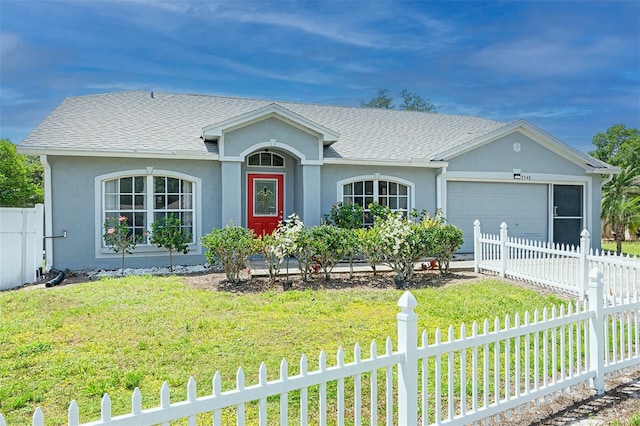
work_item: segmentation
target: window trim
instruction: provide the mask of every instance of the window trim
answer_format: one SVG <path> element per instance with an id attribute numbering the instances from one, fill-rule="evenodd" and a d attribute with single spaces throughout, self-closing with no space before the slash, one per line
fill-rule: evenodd
<path id="1" fill-rule="evenodd" d="M 361 181 L 374 181 L 374 194 L 373 196 L 374 200 L 378 200 L 378 182 L 381 181 L 391 182 L 404 185 L 408 187 L 408 197 L 407 212 L 411 212 L 414 208 L 415 204 L 415 184 L 412 182 L 405 179 L 394 176 L 384 175 L 378 173 L 370 175 L 361 175 L 339 180 L 337 183 L 337 200 L 341 202 L 344 200 L 344 186 L 350 184 Z M 398 209 L 394 210 L 398 212 Z"/>
<path id="2" fill-rule="evenodd" d="M 281 169 L 286 167 L 286 161 L 284 156 L 278 153 L 270 151 L 258 151 L 246 156 L 246 167 L 267 168 L 276 168 Z M 256 165 L 249 164 L 250 158 L 256 156 L 260 156 L 263 154 L 269 154 L 271 159 L 271 164 L 267 165 L 260 164 Z M 282 161 L 282 165 L 278 166 L 279 165 L 273 165 L 273 160 L 274 156 L 279 157 Z"/>
<path id="3" fill-rule="evenodd" d="M 133 169 L 99 175 L 94 178 L 94 194 L 95 212 L 94 245 L 96 258 L 112 258 L 121 256 L 121 253 L 115 253 L 107 247 L 103 247 L 102 237 L 103 219 L 105 213 L 104 196 L 104 183 L 109 180 L 136 176 L 169 177 L 190 181 L 193 185 L 193 226 L 194 243 L 188 245 L 189 254 L 198 255 L 202 254 L 202 248 L 199 242 L 202 228 L 201 199 L 201 179 L 184 173 L 150 167 L 142 169 Z M 167 250 L 147 243 L 138 245 L 132 254 L 126 256 L 137 257 L 162 256 L 168 255 Z M 144 210 L 147 214 L 154 211 L 152 203 Z M 150 230 L 151 222 L 147 222 L 147 230 Z M 153 185 L 150 189 L 153 197 Z"/>

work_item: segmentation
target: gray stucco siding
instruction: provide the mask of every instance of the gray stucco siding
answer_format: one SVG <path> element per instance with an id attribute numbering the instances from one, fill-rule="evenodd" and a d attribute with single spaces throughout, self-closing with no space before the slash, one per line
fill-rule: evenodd
<path id="1" fill-rule="evenodd" d="M 67 238 L 53 239 L 54 259 L 54 267 L 61 269 L 69 268 L 75 270 L 101 268 L 117 270 L 120 266 L 120 256 L 96 257 L 95 236 L 102 233 L 102 229 L 96 229 L 96 217 L 101 215 L 100 207 L 96 207 L 96 199 L 101 200 L 101 194 L 95 194 L 95 178 L 105 174 L 143 169 L 147 167 L 179 173 L 201 179 L 201 199 L 196 200 L 196 215 L 201 214 L 201 228 L 196 230 L 196 242 L 203 235 L 220 226 L 220 164 L 214 161 L 202 161 L 112 158 L 96 157 L 69 157 L 49 156 L 48 160 L 51 167 L 52 187 L 57 189 L 52 193 L 52 225 L 54 234 L 64 227 L 67 231 Z M 168 266 L 169 259 L 164 249 L 159 249 L 151 253 L 126 255 L 125 267 Z M 200 264 L 206 262 L 203 254 L 174 255 L 174 264 Z"/>
<path id="2" fill-rule="evenodd" d="M 432 214 L 436 213 L 436 185 L 437 169 L 432 169 L 413 167 L 365 166 L 329 164 L 325 164 L 322 168 L 322 174 L 321 185 L 322 189 L 321 208 L 321 213 L 325 214 L 329 212 L 333 204 L 337 201 L 343 201 L 338 199 L 338 182 L 342 180 L 356 178 L 362 176 L 373 176 L 377 173 L 381 176 L 380 179 L 388 176 L 390 181 L 394 178 L 399 178 L 414 184 L 413 205 L 416 209 L 420 210 L 424 209 Z"/>
<path id="3" fill-rule="evenodd" d="M 449 161 L 448 171 L 481 172 L 511 172 L 515 169 L 521 169 L 521 173 L 535 173 L 577 175 L 584 175 L 585 170 L 535 141 L 519 132 L 515 132 L 458 156 Z M 516 152 L 513 147 L 516 143 L 520 144 L 520 151 Z"/>
<path id="4" fill-rule="evenodd" d="M 273 139 L 279 144 L 285 144 L 296 149 L 307 160 L 316 161 L 320 160 L 320 146 L 319 135 L 311 134 L 273 117 L 230 131 L 224 133 L 224 156 L 238 156 L 255 145 L 260 143 L 269 142 Z"/>

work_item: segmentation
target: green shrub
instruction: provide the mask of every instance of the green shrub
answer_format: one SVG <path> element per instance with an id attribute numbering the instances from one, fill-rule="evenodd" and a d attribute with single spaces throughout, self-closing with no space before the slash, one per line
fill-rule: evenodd
<path id="1" fill-rule="evenodd" d="M 345 255 L 348 241 L 346 241 L 345 236 L 350 230 L 340 228 L 332 225 L 324 224 L 323 225 L 315 226 L 310 229 L 310 238 L 314 260 L 323 271 L 325 280 L 329 280 L 331 272 L 335 266 Z"/>
<path id="2" fill-rule="evenodd" d="M 164 248 L 168 250 L 169 254 L 170 265 L 169 270 L 173 271 L 172 255 L 174 251 L 183 253 L 184 254 L 188 253 L 188 246 L 191 241 L 191 234 L 182 228 L 180 219 L 173 214 L 167 217 L 157 220 L 152 223 L 152 230 L 150 238 L 150 243 Z"/>
<path id="3" fill-rule="evenodd" d="M 228 225 L 221 229 L 215 229 L 210 233 L 201 238 L 201 244 L 208 249 L 205 255 L 210 265 L 219 261 L 225 271 L 227 278 L 232 282 L 237 284 L 240 280 L 240 271 L 245 268 L 249 257 L 257 252 L 259 248 L 259 244 L 255 238 L 253 231 L 237 226 L 231 221 Z"/>

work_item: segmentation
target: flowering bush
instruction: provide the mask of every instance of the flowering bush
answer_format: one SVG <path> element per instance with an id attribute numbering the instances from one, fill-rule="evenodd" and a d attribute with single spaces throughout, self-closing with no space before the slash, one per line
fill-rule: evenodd
<path id="1" fill-rule="evenodd" d="M 208 249 L 205 255 L 209 263 L 213 264 L 218 260 L 224 269 L 228 279 L 234 283 L 240 282 L 240 271 L 246 267 L 249 256 L 256 253 L 259 247 L 259 242 L 254 237 L 253 231 L 248 229 L 237 226 L 231 221 L 228 225 L 221 229 L 213 229 L 211 233 L 201 237 L 201 242 L 202 246 Z"/>
<path id="2" fill-rule="evenodd" d="M 396 280 L 398 287 L 406 280 L 412 277 L 414 264 L 422 258 L 427 256 L 431 252 L 432 244 L 432 236 L 427 228 L 421 224 L 410 223 L 400 212 L 389 214 L 386 218 L 383 218 L 375 221 L 373 232 L 377 232 L 380 243 L 382 263 L 386 264 L 392 268 L 396 274 Z"/>
<path id="3" fill-rule="evenodd" d="M 169 251 L 170 271 L 173 271 L 172 260 L 172 254 L 174 250 L 184 254 L 188 253 L 188 246 L 191 241 L 191 234 L 181 227 L 181 222 L 179 218 L 172 214 L 167 217 L 153 222 L 152 225 L 152 232 L 150 238 L 150 243 L 165 248 Z"/>
<path id="4" fill-rule="evenodd" d="M 115 253 L 121 253 L 121 271 L 124 275 L 124 264 L 125 254 L 131 254 L 136 247 L 138 243 L 142 240 L 142 236 L 135 235 L 132 230 L 128 225 L 126 216 L 120 216 L 116 218 L 107 217 L 103 225 L 104 231 L 103 238 L 106 245 Z"/>
<path id="5" fill-rule="evenodd" d="M 289 264 L 290 256 L 295 254 L 299 249 L 298 244 L 300 235 L 304 228 L 304 225 L 297 214 L 293 213 L 286 218 L 285 220 L 280 222 L 273 234 L 276 244 L 276 250 L 284 259 L 286 256 L 286 279 L 285 286 L 287 286 L 289 282 Z"/>

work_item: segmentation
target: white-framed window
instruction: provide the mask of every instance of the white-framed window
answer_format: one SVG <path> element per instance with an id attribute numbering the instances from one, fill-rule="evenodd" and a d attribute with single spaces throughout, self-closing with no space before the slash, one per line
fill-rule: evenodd
<path id="1" fill-rule="evenodd" d="M 373 224 L 373 219 L 369 213 L 369 205 L 375 201 L 381 205 L 387 206 L 393 211 L 399 211 L 406 215 L 413 206 L 413 184 L 403 179 L 395 178 L 387 176 L 362 176 L 338 182 L 339 190 L 339 198 L 345 205 L 355 204 L 363 207 L 363 226 L 369 226 Z"/>
<path id="2" fill-rule="evenodd" d="M 104 221 L 109 218 L 125 217 L 131 232 L 139 236 L 141 240 L 135 251 L 153 251 L 156 247 L 150 244 L 146 235 L 151 229 L 151 224 L 155 221 L 173 214 L 180 219 L 182 228 L 186 230 L 191 236 L 191 244 L 195 245 L 197 241 L 198 224 L 196 208 L 199 193 L 200 179 L 179 173 L 164 171 L 154 171 L 145 170 L 138 170 L 96 177 L 96 195 L 99 199 L 96 211 L 99 215 L 96 222 L 98 234 L 97 243 L 100 253 L 109 253 L 102 237 Z"/>
<path id="3" fill-rule="evenodd" d="M 247 156 L 247 166 L 268 167 L 279 167 L 281 168 L 285 166 L 284 157 L 276 153 L 270 152 L 260 152 Z"/>

